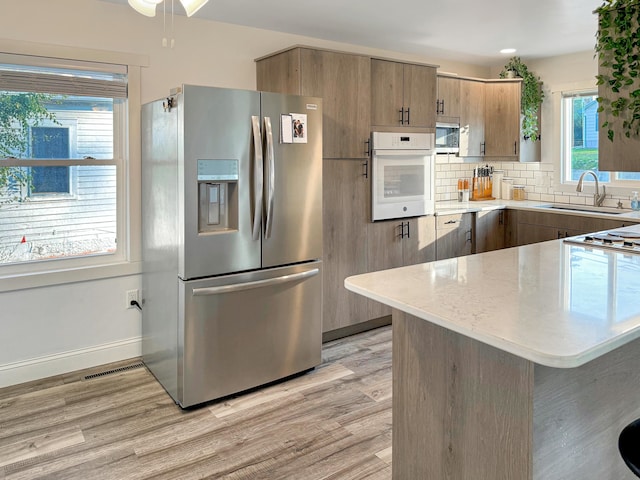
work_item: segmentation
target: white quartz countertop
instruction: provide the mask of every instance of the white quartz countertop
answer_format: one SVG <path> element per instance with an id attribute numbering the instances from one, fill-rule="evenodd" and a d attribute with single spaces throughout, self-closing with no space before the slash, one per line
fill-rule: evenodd
<path id="1" fill-rule="evenodd" d="M 561 368 L 577 367 L 639 337 L 640 333 L 640 255 L 623 254 L 615 251 L 572 245 L 559 240 L 535 244 L 353 276 L 344 280 L 347 289 L 456 332 L 542 365 Z M 640 234 L 640 226 L 630 226 L 623 230 Z"/>
<path id="2" fill-rule="evenodd" d="M 578 205 L 566 204 L 567 209 L 562 209 L 548 208 L 553 203 L 530 200 L 488 200 L 486 201 L 469 201 L 465 202 L 451 201 L 446 201 L 436 202 L 435 209 L 435 215 L 441 215 L 478 212 L 505 209 L 509 209 L 539 211 L 549 213 L 616 219 L 640 222 L 640 211 L 628 211 L 629 209 L 623 213 L 613 213 L 593 212 L 581 210 L 571 210 L 572 207 L 583 208 L 587 205 Z"/>

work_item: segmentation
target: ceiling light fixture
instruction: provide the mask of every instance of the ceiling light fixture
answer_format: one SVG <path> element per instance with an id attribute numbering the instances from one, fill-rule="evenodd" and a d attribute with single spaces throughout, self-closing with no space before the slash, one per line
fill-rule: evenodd
<path id="1" fill-rule="evenodd" d="M 129 5 L 138 12 L 146 16 L 154 17 L 156 13 L 156 6 L 164 1 L 162 0 L 128 0 Z M 187 17 L 190 17 L 209 1 L 207 0 L 179 0 L 186 12 Z"/>
<path id="2" fill-rule="evenodd" d="M 173 37 L 174 25 L 174 0 L 171 0 L 171 39 L 168 43 L 166 32 L 167 32 L 166 19 L 166 1 L 164 4 L 164 0 L 127 0 L 130 6 L 139 13 L 149 17 L 155 17 L 157 4 L 163 3 L 163 28 L 164 35 L 162 41 L 162 46 L 166 48 L 169 44 L 172 49 L 176 43 Z M 208 2 L 208 0 L 179 0 L 186 12 L 187 17 L 190 17 Z"/>
<path id="3" fill-rule="evenodd" d="M 507 48 L 500 50 L 500 53 L 503 54 L 512 54 L 516 52 L 516 49 L 514 48 Z"/>

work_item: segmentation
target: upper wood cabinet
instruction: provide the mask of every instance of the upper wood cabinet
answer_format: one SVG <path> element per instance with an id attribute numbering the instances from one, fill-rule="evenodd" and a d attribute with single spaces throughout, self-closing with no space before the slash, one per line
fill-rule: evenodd
<path id="1" fill-rule="evenodd" d="M 408 64 L 398 62 L 376 59 L 371 59 L 371 126 L 435 128 L 435 106 L 436 102 L 436 68 L 431 66 Z"/>
<path id="2" fill-rule="evenodd" d="M 370 133 L 370 77 L 371 73 L 370 58 L 366 56 L 299 47 L 257 60 L 257 90 L 300 95 L 316 96 L 323 98 L 323 158 L 367 158 Z"/>
<path id="3" fill-rule="evenodd" d="M 459 84 L 460 88 L 460 145 L 459 156 L 464 157 L 478 157 L 484 155 L 485 89 L 485 82 L 473 80 L 461 79 Z"/>
<path id="4" fill-rule="evenodd" d="M 502 157 L 511 157 L 511 159 L 518 159 L 520 146 L 520 113 L 521 81 L 496 80 L 485 82 L 485 156 Z"/>
<path id="5" fill-rule="evenodd" d="M 437 76 L 437 89 L 436 112 L 436 121 L 450 121 L 450 117 L 460 117 L 461 113 L 460 109 L 461 105 L 461 82 L 460 78 L 441 75 Z"/>

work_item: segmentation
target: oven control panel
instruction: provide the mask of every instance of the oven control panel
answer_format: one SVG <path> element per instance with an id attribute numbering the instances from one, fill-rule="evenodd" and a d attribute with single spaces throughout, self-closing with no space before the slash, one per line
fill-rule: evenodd
<path id="1" fill-rule="evenodd" d="M 374 149 L 382 150 L 386 149 L 401 150 L 429 150 L 433 149 L 434 139 L 434 135 L 429 133 L 412 133 L 380 132 L 372 132 L 372 145 Z"/>

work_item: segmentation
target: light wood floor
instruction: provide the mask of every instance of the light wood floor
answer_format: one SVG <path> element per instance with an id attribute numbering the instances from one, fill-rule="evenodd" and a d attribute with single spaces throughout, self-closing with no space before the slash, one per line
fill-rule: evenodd
<path id="1" fill-rule="evenodd" d="M 391 326 L 324 344 L 323 364 L 305 375 L 240 396 L 186 411 L 180 409 L 144 367 L 89 379 L 84 376 L 134 363 L 130 361 L 21 385 L 0 389 L 0 479 L 83 479 L 225 479 L 304 480 L 327 479 L 391 479 Z"/>

